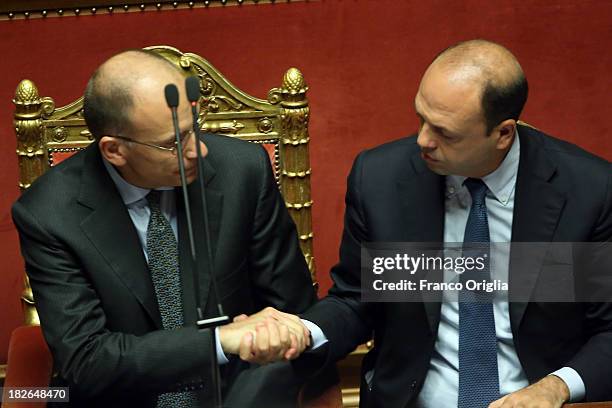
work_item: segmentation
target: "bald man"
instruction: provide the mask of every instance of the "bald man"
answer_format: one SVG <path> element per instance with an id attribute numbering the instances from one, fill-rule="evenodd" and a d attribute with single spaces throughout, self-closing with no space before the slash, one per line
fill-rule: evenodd
<path id="1" fill-rule="evenodd" d="M 219 300 L 230 317 L 238 316 L 238 321 L 218 329 L 216 346 L 227 407 L 293 406 L 300 383 L 293 380 L 288 362 L 250 370 L 247 362 L 266 363 L 276 359 L 289 360 L 308 345 L 308 333 L 296 317 L 275 311 L 302 312 L 316 299 L 308 269 L 298 244 L 296 230 L 278 190 L 266 152 L 260 146 L 224 136 L 205 135 L 205 143 L 193 135 L 191 110 L 184 92 L 184 77 L 170 62 L 148 51 L 127 51 L 108 60 L 91 77 L 84 96 L 84 118 L 96 142 L 42 175 L 13 205 L 13 214 L 44 334 L 51 350 L 57 375 L 53 385 L 69 386 L 72 407 L 210 407 L 213 389 L 210 381 L 211 331 L 196 329 L 196 302 L 184 207 L 179 188 L 180 182 L 173 123 L 164 96 L 164 85 L 174 82 L 181 94 L 178 115 L 198 256 L 207 255 L 202 219 L 195 144 L 199 142 L 204 153 L 204 177 L 215 269 L 199 271 L 200 301 L 206 317 L 217 316 L 216 304 Z M 211 289 L 210 274 L 216 273 L 219 299 Z"/>
<path id="2" fill-rule="evenodd" d="M 462 42 L 442 52 L 426 70 L 413 103 L 420 123 L 418 134 L 362 152 L 356 159 L 348 179 L 345 220 L 339 262 L 331 271 L 334 283 L 328 295 L 302 316 L 312 330 L 315 350 L 297 361 L 306 362 L 316 354 L 332 363 L 374 336 L 374 347 L 363 360 L 360 407 L 444 407 L 478 408 L 483 407 L 560 407 L 565 401 L 594 401 L 612 399 L 612 308 L 609 303 L 551 303 L 534 297 L 513 301 L 529 294 L 528 288 L 541 288 L 544 272 L 565 271 L 559 263 L 526 268 L 533 259 L 514 252 L 492 256 L 490 273 L 498 273 L 510 282 L 510 291 L 495 298 L 482 297 L 476 302 L 440 294 L 430 302 L 363 302 L 361 244 L 375 242 L 482 243 L 559 242 L 609 242 L 612 238 L 612 173 L 610 163 L 579 148 L 517 123 L 527 97 L 527 81 L 517 60 L 505 47 L 483 40 Z M 610 246 L 595 260 L 595 271 L 610 271 Z M 570 277 L 576 281 L 593 278 L 584 269 Z M 451 273 L 449 279 L 464 282 Z"/>

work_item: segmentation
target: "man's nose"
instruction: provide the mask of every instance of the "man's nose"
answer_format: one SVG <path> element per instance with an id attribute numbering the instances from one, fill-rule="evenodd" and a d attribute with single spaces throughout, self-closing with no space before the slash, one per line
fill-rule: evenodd
<path id="1" fill-rule="evenodd" d="M 418 135 L 417 139 L 417 143 L 421 148 L 423 150 L 429 151 L 434 150 L 437 146 L 435 141 L 431 134 L 431 130 L 427 124 L 423 124 L 420 129 Z"/>
<path id="2" fill-rule="evenodd" d="M 183 153 L 187 155 L 190 153 L 194 153 L 194 155 L 196 151 L 195 142 L 196 137 L 194 136 L 194 132 L 189 132 L 188 134 L 183 141 L 182 148 L 183 146 Z"/>
<path id="3" fill-rule="evenodd" d="M 184 150 L 185 157 L 189 159 L 193 159 L 197 158 L 196 136 L 192 132 L 188 137 L 183 146 Z M 207 147 L 203 142 L 199 141 L 202 156 L 204 157 L 207 155 L 208 151 Z"/>

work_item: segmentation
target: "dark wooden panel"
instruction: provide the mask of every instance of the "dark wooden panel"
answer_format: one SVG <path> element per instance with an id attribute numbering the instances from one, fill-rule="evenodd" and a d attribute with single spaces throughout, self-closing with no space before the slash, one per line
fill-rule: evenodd
<path id="1" fill-rule="evenodd" d="M 82 9 L 95 7 L 101 9 L 112 6 L 116 8 L 128 5 L 155 5 L 159 3 L 163 6 L 168 7 L 176 2 L 170 1 L 132 0 L 25 0 L 5 0 L 0 3 L 0 13 L 32 11 L 53 10 L 61 9 L 68 10 L 77 8 Z M 246 4 L 265 3 L 272 3 L 276 1 L 272 0 L 228 0 L 224 1 L 220 0 L 209 0 L 211 6 Z M 205 2 L 201 1 L 188 2 L 190 1 L 176 1 L 177 5 L 181 7 L 188 7 L 190 2 L 198 6 L 203 6 Z M 288 0 L 279 0 L 275 2 L 288 2 Z"/>
<path id="2" fill-rule="evenodd" d="M 125 0 L 121 1 L 115 0 L 30 0 L 25 1 L 21 0 L 5 0 L 0 3 L 0 12 L 38 11 L 43 10 L 65 9 L 95 7 L 121 6 L 126 5 L 155 4 L 159 2 L 147 0 L 146 1 L 130 0 Z M 160 2 L 164 4 L 169 2 Z"/>

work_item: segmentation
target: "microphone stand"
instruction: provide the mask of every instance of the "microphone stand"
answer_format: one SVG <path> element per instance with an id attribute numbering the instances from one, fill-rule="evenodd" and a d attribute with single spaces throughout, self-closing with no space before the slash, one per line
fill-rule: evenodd
<path id="1" fill-rule="evenodd" d="M 193 226 L 183 158 L 183 149 L 178 122 L 177 108 L 178 104 L 178 91 L 172 83 L 166 86 L 166 98 L 171 109 L 176 142 L 177 156 L 187 222 L 188 233 L 193 269 L 193 280 L 196 297 L 197 325 L 199 330 L 209 329 L 210 335 L 211 381 L 214 390 L 213 395 L 214 408 L 222 408 L 222 398 L 220 376 L 216 345 L 216 327 L 229 323 L 229 317 L 225 315 L 219 299 L 215 275 L 213 270 L 212 247 L 211 249 L 207 206 L 204 192 L 203 171 L 203 166 L 199 135 L 199 128 L 197 124 L 197 109 L 192 101 L 193 125 L 194 136 L 196 140 L 196 146 L 198 169 L 198 176 L 204 220 L 204 227 L 208 259 L 207 265 L 215 297 L 216 297 L 219 316 L 205 319 L 202 312 L 199 283 L 199 259 L 196 255 L 195 240 L 193 230 Z M 172 92 L 176 91 L 176 103 L 170 103 L 168 96 L 168 88 L 174 88 Z"/>

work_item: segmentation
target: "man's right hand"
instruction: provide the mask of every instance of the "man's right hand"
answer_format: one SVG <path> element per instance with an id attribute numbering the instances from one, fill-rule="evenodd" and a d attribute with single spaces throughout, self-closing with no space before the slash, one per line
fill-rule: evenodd
<path id="1" fill-rule="evenodd" d="M 281 312 L 270 306 L 251 316 L 242 315 L 235 318 L 233 323 L 219 328 L 219 339 L 224 352 L 238 355 L 245 361 L 263 364 L 281 360 L 290 360 L 298 357 L 310 343 L 310 333 L 297 316 Z"/>

